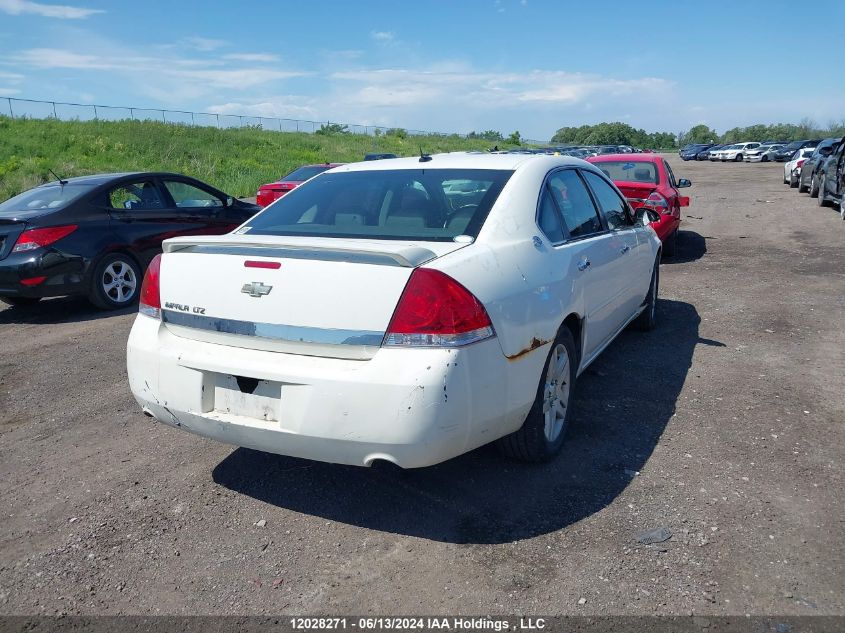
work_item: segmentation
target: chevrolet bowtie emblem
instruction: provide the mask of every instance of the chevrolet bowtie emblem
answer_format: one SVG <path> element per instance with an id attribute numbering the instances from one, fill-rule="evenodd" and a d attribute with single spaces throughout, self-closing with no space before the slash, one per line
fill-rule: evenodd
<path id="1" fill-rule="evenodd" d="M 241 292 L 247 294 L 252 297 L 259 298 L 270 293 L 272 289 L 272 285 L 266 285 L 261 282 L 252 282 L 243 285 Z"/>

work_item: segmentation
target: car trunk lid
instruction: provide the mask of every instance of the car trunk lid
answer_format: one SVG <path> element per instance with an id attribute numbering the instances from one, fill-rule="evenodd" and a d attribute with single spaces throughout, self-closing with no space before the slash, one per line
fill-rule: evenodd
<path id="1" fill-rule="evenodd" d="M 0 260 L 5 259 L 11 252 L 19 236 L 26 229 L 26 223 L 18 220 L 6 219 L 0 218 Z"/>
<path id="2" fill-rule="evenodd" d="M 176 238 L 165 242 L 160 283 L 162 318 L 168 329 L 177 336 L 232 346 L 314 356 L 361 359 L 371 358 L 379 347 L 399 299 L 413 269 L 463 247 L 464 243 L 241 235 Z"/>
<path id="3" fill-rule="evenodd" d="M 641 206 L 652 192 L 657 189 L 657 185 L 650 183 L 624 182 L 615 182 L 617 186 L 623 194 L 634 207 Z"/>

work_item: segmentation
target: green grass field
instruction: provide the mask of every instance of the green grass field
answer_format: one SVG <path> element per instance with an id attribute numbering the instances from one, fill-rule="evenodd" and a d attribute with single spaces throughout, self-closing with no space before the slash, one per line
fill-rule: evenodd
<path id="1" fill-rule="evenodd" d="M 391 152 L 403 156 L 418 155 L 421 146 L 426 153 L 488 149 L 493 143 L 489 141 L 465 139 L 457 136 L 407 137 L 340 134 L 328 136 L 303 133 L 280 133 L 253 128 L 223 129 L 184 126 L 146 121 L 62 121 L 51 119 L 14 119 L 0 116 L 0 201 L 53 178 L 49 170 L 66 177 L 106 172 L 139 171 L 169 171 L 187 174 L 207 182 L 237 197 L 253 196 L 260 184 L 276 180 L 296 167 L 308 163 L 361 161 L 366 152 Z"/>

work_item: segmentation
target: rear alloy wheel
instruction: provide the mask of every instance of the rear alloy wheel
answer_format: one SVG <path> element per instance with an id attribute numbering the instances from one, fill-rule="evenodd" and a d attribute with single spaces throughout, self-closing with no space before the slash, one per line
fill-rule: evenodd
<path id="1" fill-rule="evenodd" d="M 761 159 L 761 162 L 767 162 L 769 161 L 768 156 L 764 154 Z"/>
<path id="2" fill-rule="evenodd" d="M 826 197 L 826 193 L 823 186 L 823 175 L 817 184 L 817 201 L 819 207 L 823 207 L 827 206 L 828 202 Z"/>
<path id="3" fill-rule="evenodd" d="M 654 329 L 656 325 L 656 308 L 659 289 L 659 261 L 656 261 L 654 267 L 651 279 L 649 290 L 644 302 L 645 307 L 643 311 L 632 323 L 635 329 L 642 331 L 649 331 Z"/>
<path id="4" fill-rule="evenodd" d="M 741 154 L 737 154 L 736 158 L 734 160 L 737 162 L 741 162 L 744 160 L 744 156 Z"/>
<path id="5" fill-rule="evenodd" d="M 662 254 L 665 257 L 673 257 L 676 251 L 677 235 L 677 229 L 672 232 L 663 243 L 663 247 Z"/>
<path id="6" fill-rule="evenodd" d="M 793 171 L 790 175 L 790 177 L 789 184 L 791 188 L 795 188 L 799 186 L 799 180 L 795 173 Z"/>
<path id="7" fill-rule="evenodd" d="M 41 299 L 38 297 L 14 297 L 0 296 L 0 301 L 7 303 L 9 305 L 16 307 L 22 307 L 31 306 L 37 304 Z"/>
<path id="8" fill-rule="evenodd" d="M 138 266 L 130 256 L 122 253 L 110 254 L 102 259 L 96 267 L 92 279 L 92 286 L 89 299 L 98 308 L 109 310 L 119 309 L 131 305 L 137 298 L 140 285 L 141 272 Z"/>
<path id="9" fill-rule="evenodd" d="M 819 184 L 815 174 L 811 179 L 811 183 L 809 189 L 809 193 L 811 198 L 816 198 L 819 194 Z"/>
<path id="10" fill-rule="evenodd" d="M 524 461 L 541 462 L 551 459 L 562 447 L 571 416 L 578 359 L 574 340 L 568 328 L 564 326 L 553 343 L 551 350 L 545 364 L 534 403 L 523 424 L 517 431 L 498 440 L 497 447 L 506 456 Z"/>
<path id="11" fill-rule="evenodd" d="M 842 220 L 845 221 L 845 194 L 841 194 L 840 201 L 840 215 Z"/>

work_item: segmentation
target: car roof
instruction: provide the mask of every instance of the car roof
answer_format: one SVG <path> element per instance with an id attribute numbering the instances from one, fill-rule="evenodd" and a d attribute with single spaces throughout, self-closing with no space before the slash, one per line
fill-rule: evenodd
<path id="1" fill-rule="evenodd" d="M 593 163 L 619 161 L 636 162 L 644 162 L 655 163 L 663 159 L 657 154 L 640 154 L 619 153 L 615 154 L 606 154 L 598 156 L 588 157 L 587 162 Z"/>
<path id="2" fill-rule="evenodd" d="M 542 154 L 492 153 L 480 152 L 453 152 L 431 155 L 429 160 L 421 162 L 420 157 L 407 157 L 374 161 L 351 163 L 334 170 L 335 172 L 377 170 L 406 169 L 484 169 L 515 170 L 520 166 L 528 162 L 547 161 L 550 166 L 557 165 L 583 165 L 585 161 L 572 157 Z"/>
<path id="3" fill-rule="evenodd" d="M 104 173 L 81 176 L 64 179 L 65 183 L 70 184 L 82 184 L 99 185 L 127 177 L 166 177 L 193 178 L 182 174 L 170 172 L 118 172 L 116 173 Z M 53 180 L 38 186 L 50 186 L 58 184 L 59 180 Z"/>

